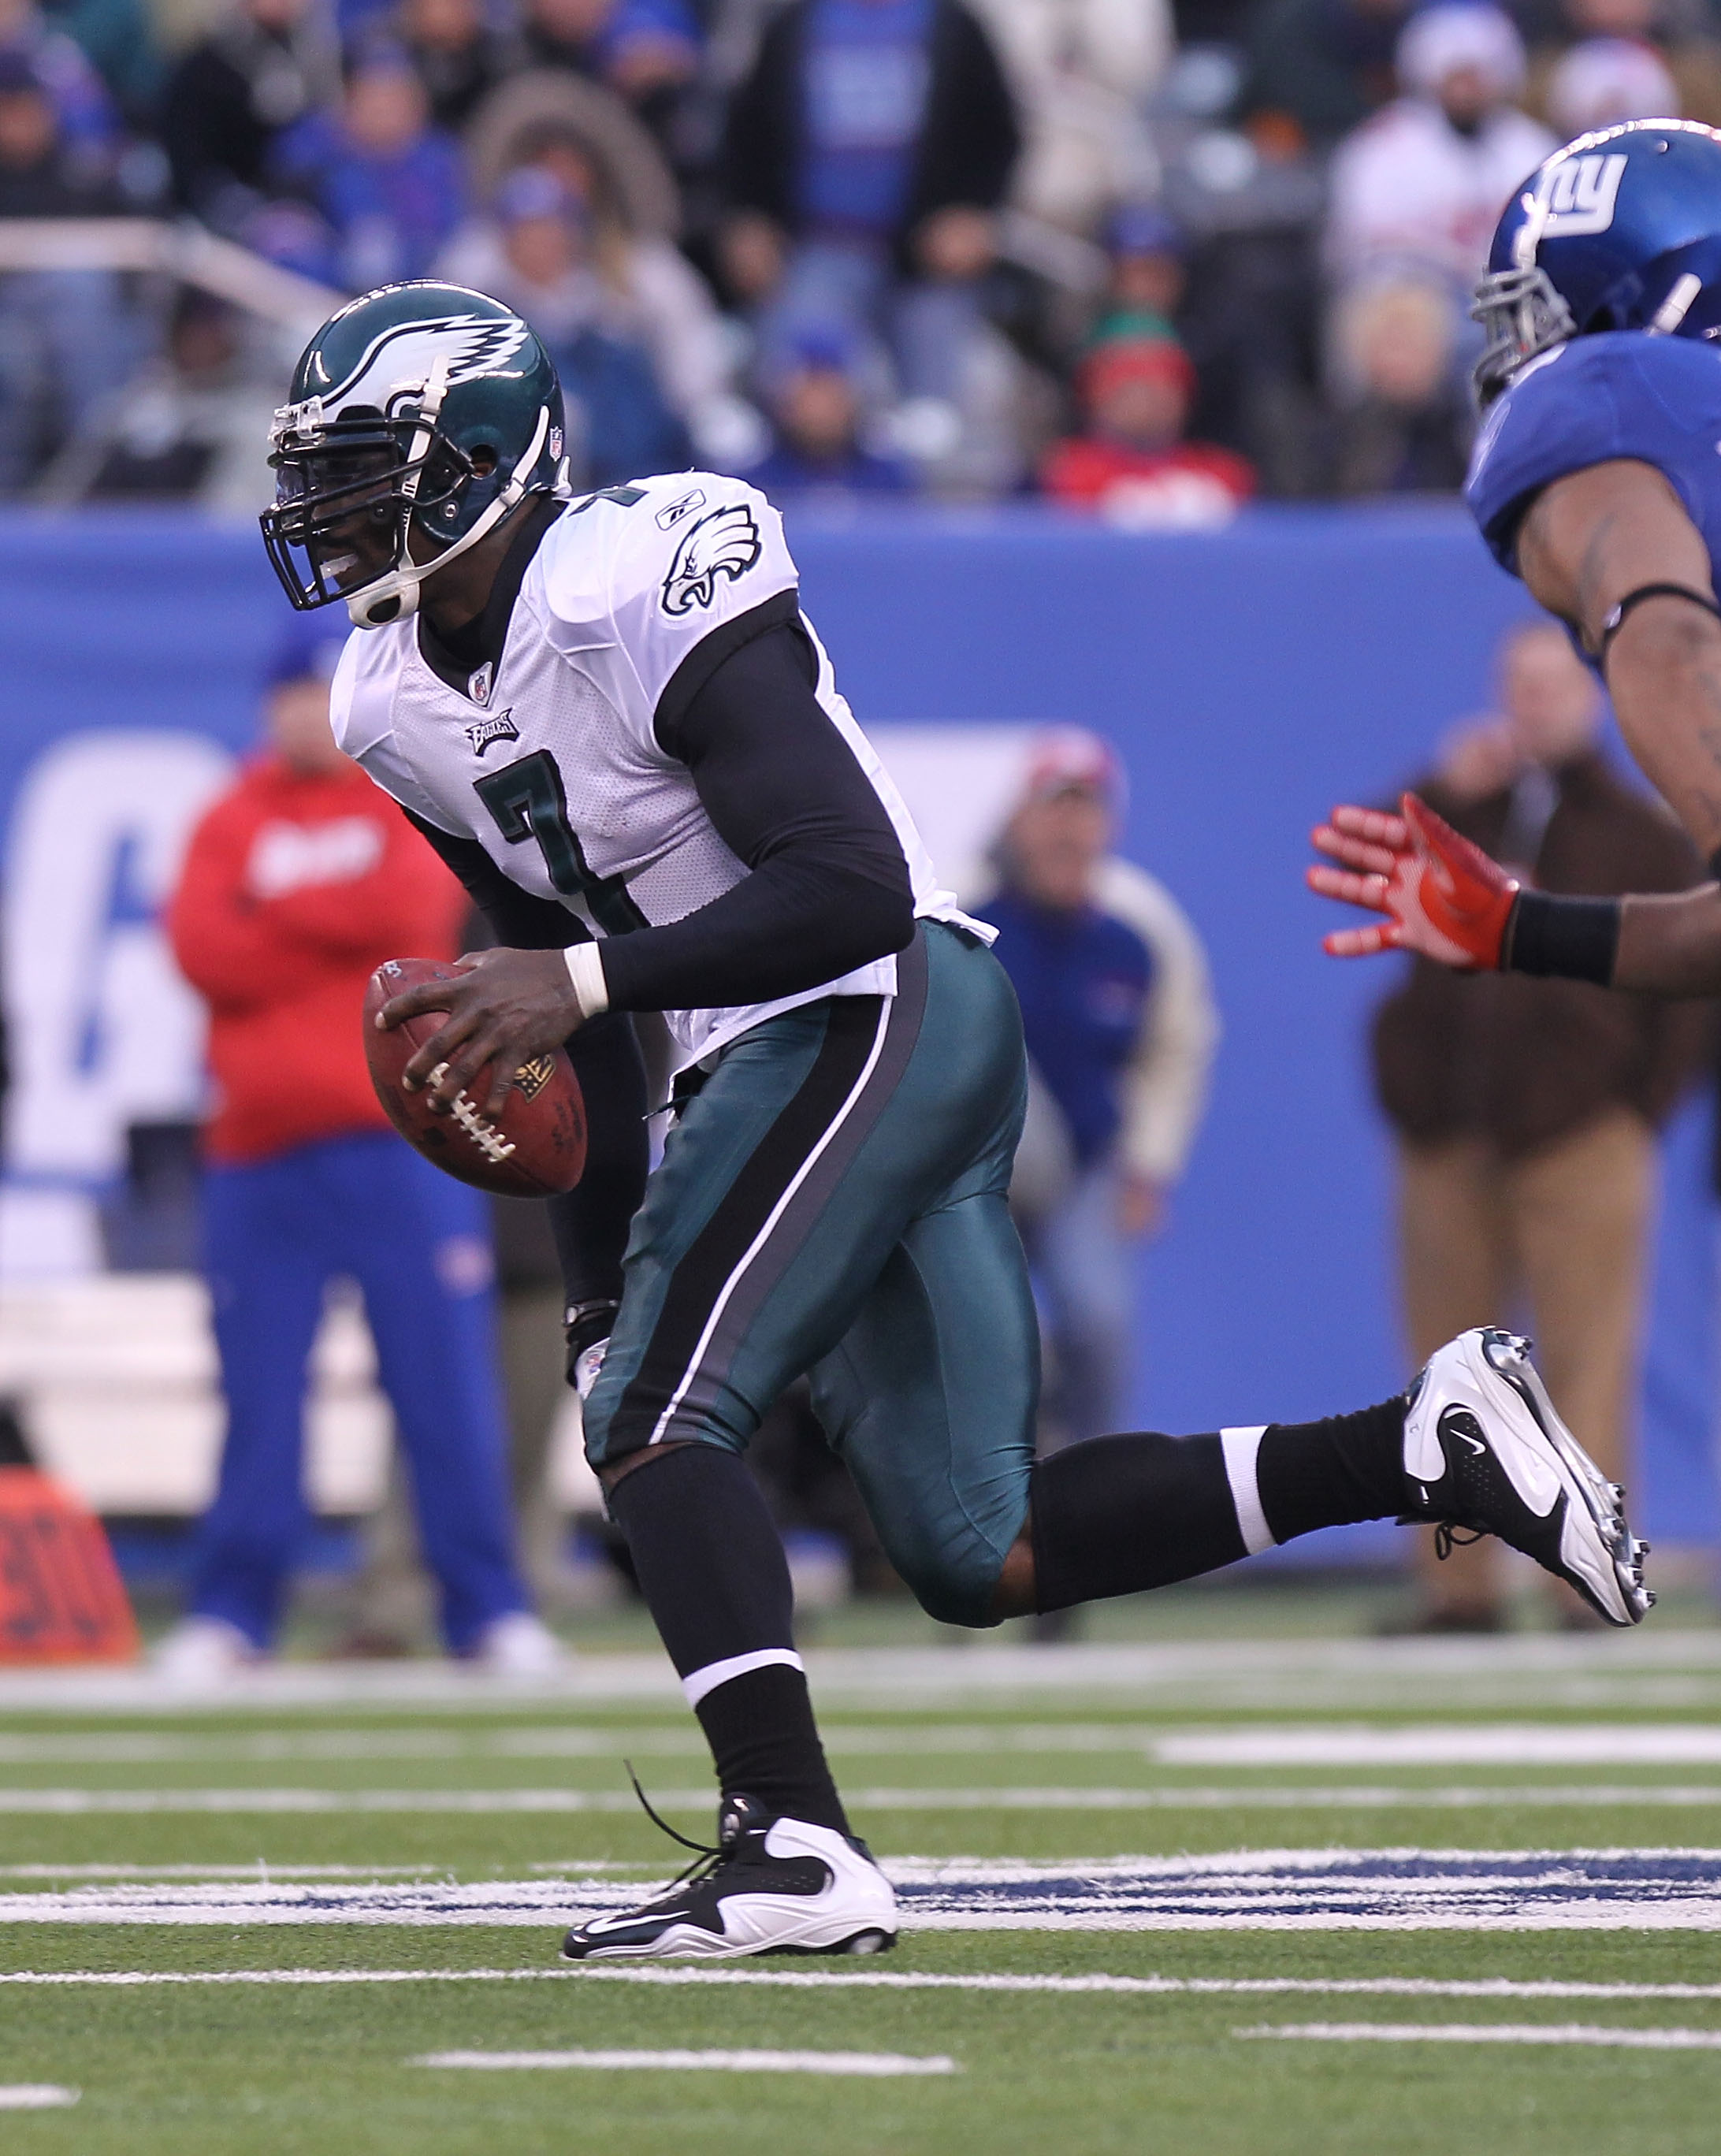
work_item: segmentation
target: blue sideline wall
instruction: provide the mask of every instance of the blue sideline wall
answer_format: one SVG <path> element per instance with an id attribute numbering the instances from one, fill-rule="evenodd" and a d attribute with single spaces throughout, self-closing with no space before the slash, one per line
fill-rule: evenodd
<path id="1" fill-rule="evenodd" d="M 1221 535 L 1123 536 L 1035 511 L 790 518 L 807 602 L 861 722 L 1081 721 L 1117 741 L 1132 781 L 1126 848 L 1170 884 L 1208 939 L 1225 1028 L 1211 1110 L 1169 1232 L 1143 1260 L 1139 1422 L 1175 1430 L 1323 1414 L 1385 1395 L 1405 1376 L 1393 1312 L 1387 1148 L 1369 1098 L 1364 1049 L 1368 1015 L 1391 969 L 1328 962 L 1317 947 L 1325 909 L 1301 887 L 1307 826 L 1337 798 L 1383 795 L 1422 764 L 1442 730 L 1487 701 L 1491 653 L 1503 629 L 1531 610 L 1456 510 L 1258 511 Z M 17 514 L 0 521 L 0 619 L 4 624 L 8 691 L 0 701 L 0 832 L 32 759 L 73 730 L 166 726 L 242 747 L 253 731 L 258 667 L 285 613 L 253 531 L 146 513 L 69 520 Z M 1647 1526 L 1657 1537 L 1688 1543 L 1721 1534 L 1713 1477 L 1712 1269 L 1705 1104 L 1693 1104 L 1672 1134 L 1645 1394 Z"/>

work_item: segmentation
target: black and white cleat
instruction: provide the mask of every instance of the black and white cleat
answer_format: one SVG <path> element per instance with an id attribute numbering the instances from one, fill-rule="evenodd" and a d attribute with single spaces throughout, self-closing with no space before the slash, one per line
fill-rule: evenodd
<path id="1" fill-rule="evenodd" d="M 1624 1491 L 1606 1480 L 1559 1419 L 1529 1358 L 1527 1340 L 1489 1327 L 1469 1331 L 1437 1351 L 1409 1390 L 1403 1463 L 1410 1495 L 1405 1521 L 1434 1523 L 1446 1531 L 1493 1534 L 1569 1584 L 1609 1624 L 1623 1628 L 1640 1622 L 1656 1599 L 1645 1586 L 1643 1563 L 1649 1546 L 1633 1536 L 1624 1514 Z"/>
<path id="2" fill-rule="evenodd" d="M 887 1950 L 896 1943 L 897 1918 L 895 1892 L 863 1843 L 830 1828 L 769 1815 L 747 1796 L 726 1797 L 719 1812 L 718 1843 L 668 1889 L 632 1912 L 597 1917 L 568 1932 L 561 1953 L 572 1960 L 723 1959 L 766 1953 L 871 1954 Z"/>

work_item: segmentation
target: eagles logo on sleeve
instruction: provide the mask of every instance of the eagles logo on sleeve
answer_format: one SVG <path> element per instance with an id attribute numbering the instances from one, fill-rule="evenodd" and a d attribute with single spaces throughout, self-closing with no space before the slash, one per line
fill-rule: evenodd
<path id="1" fill-rule="evenodd" d="M 707 608 L 714 603 L 719 578 L 736 581 L 758 562 L 763 550 L 760 531 L 751 510 L 745 504 L 731 504 L 702 517 L 688 529 L 678 547 L 662 588 L 662 606 L 672 616 L 684 616 L 696 607 Z"/>

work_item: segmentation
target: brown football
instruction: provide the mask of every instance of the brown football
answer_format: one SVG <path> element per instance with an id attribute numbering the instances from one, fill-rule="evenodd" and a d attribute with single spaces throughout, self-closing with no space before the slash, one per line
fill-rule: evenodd
<path id="1" fill-rule="evenodd" d="M 375 1024 L 376 1014 L 392 998 L 423 983 L 457 978 L 457 968 L 439 960 L 407 958 L 388 961 L 372 973 L 363 1001 L 362 1023 L 367 1062 L 378 1098 L 397 1130 L 430 1162 L 457 1178 L 500 1196 L 543 1196 L 572 1190 L 583 1175 L 587 1150 L 586 1117 L 578 1080 L 562 1049 L 534 1059 L 515 1072 L 501 1115 L 492 1120 L 480 1108 L 491 1081 L 488 1065 L 446 1114 L 432 1111 L 426 1091 L 408 1091 L 402 1084 L 403 1068 L 418 1048 L 440 1028 L 440 1014 L 428 1013 L 386 1031 Z"/>

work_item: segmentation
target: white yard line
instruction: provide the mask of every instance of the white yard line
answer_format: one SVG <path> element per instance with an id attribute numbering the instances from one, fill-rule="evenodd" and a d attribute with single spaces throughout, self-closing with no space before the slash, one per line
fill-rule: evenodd
<path id="1" fill-rule="evenodd" d="M 1566 2046 L 1654 2050 L 1721 2050 L 1721 2030 L 1677 2028 L 1647 2029 L 1577 2024 L 1430 2024 L 1313 2023 L 1239 2028 L 1231 2032 L 1239 2038 L 1354 2041 L 1479 2043 L 1544 2046 Z"/>
<path id="2" fill-rule="evenodd" d="M 736 2050 L 578 2051 L 496 2052 L 453 2051 L 422 2056 L 409 2062 L 423 2067 L 497 2070 L 577 2069 L 609 2071 L 712 2071 L 882 2077 L 953 2075 L 961 2070 L 951 2056 L 876 2053 Z"/>
<path id="3" fill-rule="evenodd" d="M 1618 1807 L 1698 1808 L 1721 1804 L 1721 1784 L 1405 1784 L 1161 1785 L 1015 1785 L 968 1787 L 850 1787 L 844 1793 L 850 1810 L 881 1812 L 1430 1809 Z M 561 1788 L 387 1789 L 302 1787 L 113 1789 L 0 1787 L 0 1815 L 629 1815 L 640 1809 L 631 1791 Z M 710 1787 L 650 1791 L 660 1810 L 708 1814 L 715 1802 Z"/>
<path id="4" fill-rule="evenodd" d="M 1213 1729 L 1162 1732 L 1151 1751 L 1157 1764 L 1177 1767 L 1285 1768 L 1363 1768 L 1438 1766 L 1714 1765 L 1721 1763 L 1721 1726 L 1690 1724 L 1569 1724 L 1563 1726 L 1501 1722 L 1485 1724 Z"/>
<path id="5" fill-rule="evenodd" d="M 0 1865 L 0 1878 L 24 1881 L 77 1880 L 110 1881 L 230 1881 L 264 1884 L 272 1880 L 353 1880 L 416 1879 L 443 1875 L 446 1867 L 433 1864 L 400 1866 L 309 1865 L 302 1866 L 268 1864 L 260 1860 L 249 1864 L 215 1866 L 190 1864 L 64 1863 L 33 1862 Z M 601 1864 L 583 1868 L 606 1870 L 613 1867 Z"/>
<path id="6" fill-rule="evenodd" d="M 1401 1706 L 1407 1683 L 1417 1686 L 1420 1705 L 1443 1693 L 1472 1707 L 1492 1687 L 1513 1689 L 1528 1707 L 1585 1696 L 1644 1705 L 1646 1680 L 1666 1676 L 1693 1686 L 1692 1703 L 1713 1696 L 1721 1680 L 1721 1631 L 1647 1629 L 1621 1636 L 1532 1635 L 1485 1639 L 1226 1641 L 1127 1645 L 1076 1644 L 1055 1649 L 977 1640 L 958 1646 L 814 1650 L 806 1659 L 818 1697 L 934 1706 L 966 1698 L 994 1703 L 1020 1697 L 1127 1694 L 1134 1701 L 1176 1692 L 1209 1709 L 1226 1689 L 1285 1710 L 1299 1686 L 1328 1693 L 1339 1711 L 1355 1705 L 1357 1687 L 1378 1686 L 1385 1707 Z M 650 1653 L 580 1656 L 562 1678 L 540 1685 L 511 1685 L 461 1666 L 434 1662 L 343 1666 L 290 1663 L 261 1668 L 208 1695 L 166 1687 L 146 1669 L 15 1671 L 0 1674 L 0 1711 L 129 1711 L 179 1717 L 244 1707 L 362 1707 L 390 1712 L 428 1707 L 493 1714 L 524 1702 L 677 1702 L 680 1694 L 667 1661 Z"/>
<path id="7" fill-rule="evenodd" d="M 36 2083 L 0 2085 L 0 2110 L 36 2110 L 69 2107 L 78 2102 L 80 2092 L 75 2089 L 59 2085 Z"/>
<path id="8" fill-rule="evenodd" d="M 835 1719 L 825 1727 L 826 1750 L 848 1758 L 1110 1756 L 1174 1768 L 1218 1767 L 1244 1769 L 1452 1766 L 1721 1766 L 1721 1723 L 1663 1722 L 1361 1724 L 1167 1727 L 1164 1722 L 973 1723 L 940 1722 L 855 1726 Z M 687 1725 L 380 1728 L 321 1727 L 207 1736 L 144 1731 L 0 1735 L 0 1766 L 80 1766 L 470 1758 L 617 1760 L 628 1756 L 686 1759 L 704 1754 L 699 1731 Z"/>
<path id="9" fill-rule="evenodd" d="M 1402 1978 L 1226 1979 L 1152 1976 L 950 1974 L 902 1971 L 827 1972 L 687 1966 L 636 1969 L 549 1966 L 513 1969 L 353 1970 L 13 1972 L 0 1974 L 0 1987 L 142 1988 L 164 1986 L 326 1987 L 414 1984 L 612 1983 L 671 1988 L 718 1986 L 804 1989 L 864 1989 L 1064 1995 L 1224 1996 L 1303 1994 L 1486 1999 L 1721 2002 L 1721 1984 L 1617 1984 L 1495 1979 L 1470 1981 Z"/>
<path id="10" fill-rule="evenodd" d="M 61 1880 L 104 1881 L 229 1881 L 264 1886 L 280 1881 L 357 1881 L 414 1880 L 449 1877 L 450 1866 L 432 1863 L 409 1865 L 292 1865 L 257 1861 L 240 1865 L 29 1862 L 0 1866 L 0 1880 L 43 1881 Z M 649 1865 L 598 1860 L 571 1860 L 528 1866 L 527 1870 L 569 1878 L 615 1873 L 656 1876 Z"/>

